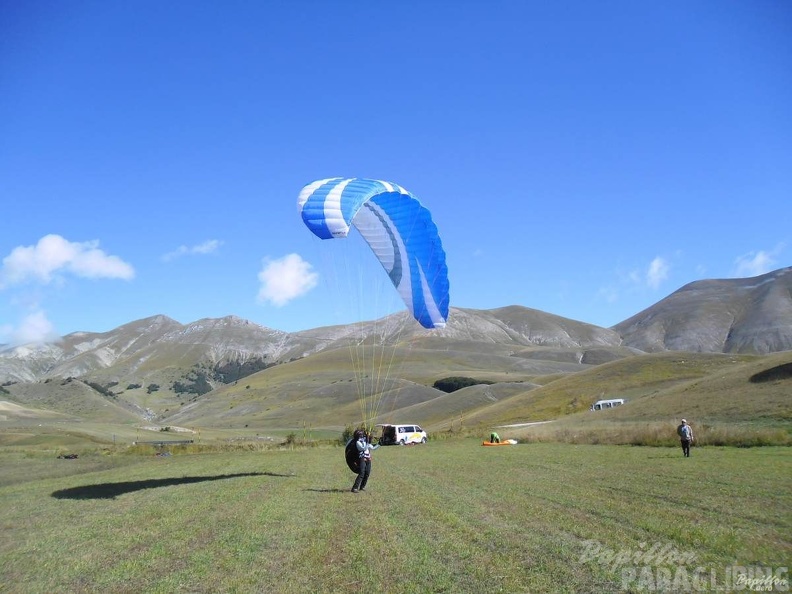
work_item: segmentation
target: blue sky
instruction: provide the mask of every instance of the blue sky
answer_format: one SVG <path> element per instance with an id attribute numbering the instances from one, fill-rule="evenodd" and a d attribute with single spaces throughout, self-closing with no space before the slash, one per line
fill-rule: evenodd
<path id="1" fill-rule="evenodd" d="M 183 323 L 233 314 L 271 328 L 290 331 L 346 322 L 328 305 L 324 248 L 305 228 L 295 209 L 299 189 L 315 179 L 339 176 L 384 179 L 405 186 L 432 211 L 447 253 L 452 306 L 485 309 L 517 304 L 606 327 L 630 317 L 689 282 L 700 279 L 752 276 L 792 264 L 792 5 L 786 0 L 492 2 L 170 1 L 0 1 L 0 260 L 0 343 L 39 341 L 80 330 L 101 332 L 159 313 Z"/>

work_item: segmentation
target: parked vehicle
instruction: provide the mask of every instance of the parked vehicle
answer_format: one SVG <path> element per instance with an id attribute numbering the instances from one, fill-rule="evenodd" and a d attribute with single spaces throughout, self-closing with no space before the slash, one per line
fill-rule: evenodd
<path id="1" fill-rule="evenodd" d="M 613 399 L 599 400 L 592 405 L 590 409 L 592 411 L 607 409 L 622 405 L 625 403 L 625 399 Z"/>
<path id="2" fill-rule="evenodd" d="M 382 424 L 377 426 L 382 428 L 382 432 L 379 443 L 383 445 L 404 445 L 418 443 L 426 443 L 428 437 L 426 432 L 420 426 L 412 424 Z"/>

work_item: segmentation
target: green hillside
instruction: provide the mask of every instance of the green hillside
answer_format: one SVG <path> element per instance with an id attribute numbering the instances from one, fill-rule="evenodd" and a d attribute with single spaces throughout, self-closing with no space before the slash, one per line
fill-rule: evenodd
<path id="1" fill-rule="evenodd" d="M 27 407 L 46 409 L 83 420 L 106 423 L 125 423 L 139 421 L 141 416 L 116 398 L 108 397 L 82 381 L 70 378 L 28 384 L 18 383 L 4 387 L 6 394 L 1 396 L 8 400 Z"/>
<path id="2" fill-rule="evenodd" d="M 435 381 L 450 376 L 465 376 L 488 382 L 531 385 L 532 379 L 549 373 L 560 374 L 575 373 L 590 366 L 566 361 L 545 361 L 513 356 L 509 350 L 499 346 L 489 345 L 489 352 L 469 350 L 434 350 L 406 346 L 384 352 L 374 350 L 361 356 L 363 371 L 356 373 L 352 367 L 349 349 L 341 348 L 322 352 L 307 358 L 267 369 L 229 386 L 224 386 L 206 395 L 194 398 L 178 412 L 168 417 L 168 421 L 177 424 L 190 424 L 232 426 L 298 426 L 307 421 L 316 426 L 344 426 L 361 419 L 359 393 L 375 394 L 374 398 L 381 399 L 378 422 L 389 421 L 415 406 L 430 403 L 432 422 L 442 423 L 449 416 L 455 417 L 461 412 L 457 397 L 432 388 Z"/>
<path id="3" fill-rule="evenodd" d="M 576 414 L 589 418 L 589 406 L 600 398 L 626 398 L 628 405 L 606 412 L 610 421 L 644 421 L 673 419 L 683 414 L 703 420 L 733 423 L 744 422 L 772 425 L 782 425 L 792 420 L 791 378 L 759 383 L 749 381 L 754 374 L 792 361 L 792 352 L 761 356 L 743 356 L 719 354 L 661 353 L 629 358 L 605 364 L 589 370 L 556 379 L 538 388 L 513 395 L 468 415 L 469 422 L 492 424 L 544 421 Z"/>
<path id="4" fill-rule="evenodd" d="M 43 413 L 0 420 L 0 431 L 8 434 L 18 427 L 41 432 L 55 425 L 62 434 L 64 423 L 72 423 L 72 434 L 86 435 L 88 440 L 109 440 L 111 435 L 131 441 L 133 429 L 150 425 L 201 430 L 206 439 L 229 439 L 280 436 L 308 427 L 318 435 L 331 436 L 362 418 L 360 391 L 380 401 L 376 422 L 415 422 L 434 434 L 451 429 L 484 435 L 495 426 L 551 421 L 555 424 L 528 431 L 510 429 L 513 435 L 557 437 L 563 432 L 588 436 L 590 442 L 619 431 L 622 435 L 605 441 L 631 441 L 626 432 L 669 434 L 668 427 L 682 416 L 694 419 L 697 427 L 737 428 L 741 431 L 780 430 L 789 434 L 792 426 L 792 351 L 762 356 L 696 353 L 663 353 L 626 356 L 622 353 L 599 353 L 599 358 L 620 357 L 598 365 L 575 363 L 582 356 L 562 349 L 550 351 L 553 360 L 540 359 L 531 349 L 511 353 L 498 347 L 483 355 L 472 350 L 437 350 L 400 346 L 387 375 L 380 363 L 373 363 L 370 371 L 357 378 L 351 369 L 349 349 L 331 350 L 270 368 L 203 395 L 148 392 L 143 387 L 123 392 L 111 399 L 78 380 L 7 386 L 8 401 Z M 484 382 L 448 394 L 432 387 L 436 380 L 449 377 L 468 377 Z M 591 404 L 600 398 L 624 397 L 628 403 L 611 411 L 588 412 Z M 149 406 L 167 413 L 150 421 L 142 420 L 141 410 Z M 86 432 L 88 425 L 106 425 L 104 431 Z M 47 411 L 62 415 L 56 419 L 47 416 Z"/>

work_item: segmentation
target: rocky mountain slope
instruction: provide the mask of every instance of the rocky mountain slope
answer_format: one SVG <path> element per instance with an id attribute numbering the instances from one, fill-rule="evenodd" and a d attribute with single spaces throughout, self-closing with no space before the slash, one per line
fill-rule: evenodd
<path id="1" fill-rule="evenodd" d="M 40 345 L 28 345 L 0 350 L 0 381 L 35 381 L 47 378 L 81 377 L 99 373 L 105 376 L 115 375 L 117 379 L 146 379 L 151 371 L 175 366 L 188 368 L 197 363 L 211 365 L 231 361 L 245 362 L 251 359 L 274 362 L 306 355 L 322 343 L 309 338 L 297 339 L 284 332 L 268 329 L 248 321 L 232 316 L 216 319 L 205 319 L 183 325 L 165 316 L 155 316 L 127 324 L 106 333 L 77 332 L 67 335 L 59 342 Z"/>
<path id="2" fill-rule="evenodd" d="M 107 333 L 78 332 L 66 336 L 58 343 L 22 346 L 0 350 L 0 381 L 36 381 L 48 378 L 93 377 L 102 382 L 147 382 L 167 368 L 188 369 L 198 364 L 214 370 L 226 362 L 240 364 L 256 359 L 264 366 L 304 357 L 323 350 L 365 341 L 387 344 L 427 341 L 446 344 L 464 342 L 479 345 L 498 344 L 563 348 L 581 348 L 595 346 L 618 346 L 621 338 L 613 331 L 523 307 L 513 306 L 494 310 L 452 309 L 448 327 L 429 332 L 413 322 L 406 313 L 395 314 L 382 320 L 289 333 L 272 330 L 233 316 L 217 319 L 205 319 L 184 325 L 164 316 L 155 316 L 127 324 Z"/>
<path id="3" fill-rule="evenodd" d="M 288 333 L 273 330 L 233 316 L 200 320 L 184 325 L 162 315 L 132 322 L 106 333 L 77 332 L 66 336 L 57 343 L 0 348 L 0 383 L 41 381 L 50 378 L 81 378 L 103 384 L 144 385 L 172 383 L 193 374 L 214 385 L 260 369 L 352 343 L 410 344 L 432 349 L 484 352 L 498 345 L 513 356 L 571 362 L 601 362 L 632 353 L 671 350 L 762 354 L 792 349 L 792 268 L 785 268 L 756 278 L 700 281 L 684 286 L 653 306 L 608 329 L 519 306 L 483 310 L 452 308 L 448 327 L 428 332 L 411 321 L 406 313 L 395 314 L 381 320 Z"/>
<path id="4" fill-rule="evenodd" d="M 699 281 L 688 284 L 649 308 L 611 328 L 621 336 L 625 345 L 648 352 L 671 350 L 680 351 L 738 353 L 767 353 L 792 350 L 792 267 L 787 267 L 761 276 L 750 278 Z"/>

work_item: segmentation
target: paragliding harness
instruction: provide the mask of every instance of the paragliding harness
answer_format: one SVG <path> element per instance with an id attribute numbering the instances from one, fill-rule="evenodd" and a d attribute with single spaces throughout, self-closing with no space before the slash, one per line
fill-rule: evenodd
<path id="1" fill-rule="evenodd" d="M 345 456 L 346 464 L 353 473 L 358 474 L 360 470 L 360 464 L 357 449 L 355 444 L 357 439 L 353 437 L 347 443 L 345 449 Z"/>
<path id="2" fill-rule="evenodd" d="M 369 438 L 366 432 L 361 429 L 357 429 L 354 433 L 353 437 L 348 441 L 345 447 L 345 458 L 347 465 L 351 471 L 357 474 L 360 472 L 360 463 L 361 455 L 356 446 L 356 442 L 362 437 L 366 437 L 368 443 Z"/>

